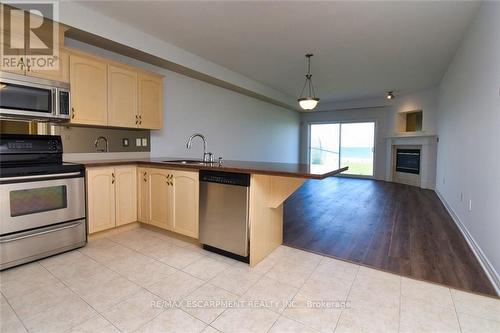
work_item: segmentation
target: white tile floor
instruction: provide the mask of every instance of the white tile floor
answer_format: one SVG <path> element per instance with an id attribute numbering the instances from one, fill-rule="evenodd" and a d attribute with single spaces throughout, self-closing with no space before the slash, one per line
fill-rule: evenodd
<path id="1" fill-rule="evenodd" d="M 255 268 L 205 251 L 195 245 L 143 228 L 139 228 L 92 241 L 84 248 L 9 270 L 0 273 L 1 307 L 0 332 L 214 332 L 455 332 L 500 332 L 500 300 L 475 295 L 424 282 L 414 280 L 282 246 Z"/>

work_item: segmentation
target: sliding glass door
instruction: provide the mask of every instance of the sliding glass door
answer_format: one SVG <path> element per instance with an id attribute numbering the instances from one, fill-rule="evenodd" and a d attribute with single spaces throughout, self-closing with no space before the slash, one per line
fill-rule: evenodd
<path id="1" fill-rule="evenodd" d="M 373 176 L 375 129 L 375 122 L 351 122 L 347 123 L 310 124 L 310 145 L 309 149 L 310 163 L 316 166 L 331 167 L 339 168 L 340 167 L 348 166 L 349 170 L 345 172 L 347 174 L 365 176 Z"/>
<path id="2" fill-rule="evenodd" d="M 340 162 L 340 124 L 316 124 L 311 126 L 310 135 L 310 163 L 315 165 L 330 166 L 334 166 L 338 167 Z"/>

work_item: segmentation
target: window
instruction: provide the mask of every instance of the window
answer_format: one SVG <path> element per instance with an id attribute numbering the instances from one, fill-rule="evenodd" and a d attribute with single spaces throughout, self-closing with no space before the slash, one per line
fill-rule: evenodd
<path id="1" fill-rule="evenodd" d="M 31 214 L 66 208 L 67 206 L 67 190 L 65 185 L 57 186 L 29 189 L 15 190 L 10 192 L 10 206 L 11 216 L 13 217 Z"/>

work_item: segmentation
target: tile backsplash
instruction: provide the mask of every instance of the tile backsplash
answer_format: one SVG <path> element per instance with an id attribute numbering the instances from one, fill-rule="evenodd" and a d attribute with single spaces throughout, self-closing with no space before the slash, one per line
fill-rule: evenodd
<path id="1" fill-rule="evenodd" d="M 62 137 L 64 153 L 90 153 L 97 152 L 94 142 L 100 136 L 106 137 L 108 141 L 109 152 L 150 152 L 150 130 L 121 129 L 82 127 L 55 126 L 54 132 Z M 99 148 L 104 148 L 104 142 L 100 141 Z"/>

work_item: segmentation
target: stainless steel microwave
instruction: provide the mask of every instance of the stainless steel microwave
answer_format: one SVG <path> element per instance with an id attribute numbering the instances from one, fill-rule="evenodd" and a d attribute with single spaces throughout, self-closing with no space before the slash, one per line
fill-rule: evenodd
<path id="1" fill-rule="evenodd" d="M 68 121 L 70 118 L 70 85 L 64 82 L 54 81 L 6 72 L 0 72 L 0 118 L 19 119 L 29 119 L 47 121 Z"/>

